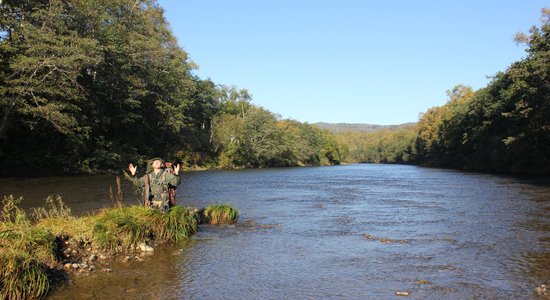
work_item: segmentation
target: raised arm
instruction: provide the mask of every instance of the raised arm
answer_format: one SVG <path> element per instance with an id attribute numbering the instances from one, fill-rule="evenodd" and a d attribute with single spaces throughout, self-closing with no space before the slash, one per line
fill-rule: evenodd
<path id="1" fill-rule="evenodd" d="M 131 174 L 131 176 L 135 176 L 137 170 L 137 166 L 135 166 L 131 163 L 130 162 L 128 169 L 129 167 L 129 170 Z"/>
<path id="2" fill-rule="evenodd" d="M 172 174 L 168 174 L 168 175 L 166 179 L 169 185 L 174 186 L 174 187 L 179 185 L 181 181 L 181 179 L 179 175 L 180 168 L 180 164 L 178 164 L 174 166 L 174 169 Z"/>
<path id="3" fill-rule="evenodd" d="M 145 184 L 145 180 L 144 177 L 140 178 L 137 178 L 135 177 L 137 169 L 137 166 L 135 166 L 131 163 L 130 163 L 128 168 L 130 172 L 131 177 L 130 175 L 128 178 L 134 185 L 140 188 L 143 188 Z"/>

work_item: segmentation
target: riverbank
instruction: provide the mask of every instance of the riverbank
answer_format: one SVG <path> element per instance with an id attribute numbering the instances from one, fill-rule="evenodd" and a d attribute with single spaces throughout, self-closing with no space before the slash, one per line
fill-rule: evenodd
<path id="1" fill-rule="evenodd" d="M 196 232 L 200 223 L 225 224 L 237 222 L 238 212 L 229 205 L 212 205 L 200 210 L 176 205 L 167 214 L 141 206 L 118 206 L 102 209 L 95 214 L 75 218 L 68 207 L 58 198 L 49 197 L 44 208 L 34 209 L 28 214 L 18 206 L 22 199 L 11 196 L 4 196 L 2 203 L 4 207 L 0 213 L 0 299 L 24 299 L 45 297 L 54 285 L 66 279 L 69 272 L 81 272 L 110 271 L 101 264 L 124 254 L 128 260 L 140 257 L 132 255 L 142 252 L 152 252 L 156 246 L 166 243 L 174 243 L 187 239 Z"/>

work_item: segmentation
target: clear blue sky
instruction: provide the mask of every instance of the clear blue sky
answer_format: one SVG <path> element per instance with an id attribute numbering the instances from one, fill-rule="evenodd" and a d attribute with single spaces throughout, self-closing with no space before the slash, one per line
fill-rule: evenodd
<path id="1" fill-rule="evenodd" d="M 200 68 L 194 73 L 204 79 L 211 78 L 215 83 L 247 89 L 252 95 L 254 103 L 282 116 L 307 123 L 324 122 L 385 124 L 398 124 L 417 121 L 419 114 L 434 106 L 443 104 L 447 101 L 446 91 L 458 84 L 468 85 L 477 90 L 487 85 L 492 75 L 507 68 L 510 64 L 526 56 L 524 47 L 515 44 L 513 37 L 519 31 L 527 32 L 532 25 L 540 26 L 541 8 L 550 6 L 550 1 L 520 0 L 478 0 L 444 1 L 409 0 L 395 1 L 345 0 L 341 1 L 309 0 L 205 0 L 195 1 L 159 0 L 172 30 L 180 45 Z"/>

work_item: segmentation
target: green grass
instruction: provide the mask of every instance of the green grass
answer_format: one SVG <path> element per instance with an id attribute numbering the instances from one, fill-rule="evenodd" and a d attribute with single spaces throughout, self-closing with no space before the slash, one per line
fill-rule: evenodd
<path id="1" fill-rule="evenodd" d="M 50 283 L 48 278 L 47 267 L 28 252 L 13 249 L 11 250 L 2 249 L 0 252 L 0 299 L 38 299 L 46 296 L 50 288 Z"/>
<path id="2" fill-rule="evenodd" d="M 45 207 L 33 208 L 31 210 L 35 219 L 37 220 L 51 218 L 72 218 L 71 209 L 66 206 L 62 200 L 60 196 L 52 197 L 54 196 L 47 196 Z"/>
<path id="3" fill-rule="evenodd" d="M 11 197 L 4 197 L 2 202 L 3 206 L 0 216 L 0 299 L 21 299 L 40 298 L 45 296 L 49 289 L 50 285 L 47 274 L 47 264 L 55 261 L 55 236 L 46 230 L 32 226 L 32 222 L 24 211 L 17 206 L 22 199 Z"/>
<path id="4" fill-rule="evenodd" d="M 144 216 L 143 212 L 148 208 L 137 207 L 123 207 L 111 209 L 105 209 L 95 216 L 91 217 L 94 221 L 91 239 L 93 245 L 98 249 L 119 252 L 125 252 L 133 249 L 139 242 L 148 241 L 152 239 L 153 231 L 152 226 Z M 136 214 L 135 210 L 138 210 Z"/>
<path id="5" fill-rule="evenodd" d="M 35 257 L 39 260 L 46 263 L 50 263 L 55 261 L 55 236 L 50 232 L 39 227 L 35 227 L 30 219 L 24 211 L 17 206 L 23 198 L 5 197 L 2 202 L 3 208 L 0 214 L 0 245 L 1 249 L 12 249 L 25 252 Z"/>
<path id="6" fill-rule="evenodd" d="M 189 238 L 193 234 L 197 232 L 197 219 L 194 212 L 189 209 L 182 206 L 174 206 L 164 218 L 157 218 L 157 222 L 155 222 L 155 230 L 161 239 L 177 242 Z"/>
<path id="7" fill-rule="evenodd" d="M 162 212 L 141 206 L 130 206 L 104 210 L 94 217 L 95 223 L 93 227 L 93 241 L 95 246 L 101 249 L 112 250 L 116 246 L 119 252 L 134 248 L 138 243 L 145 242 L 149 242 L 153 240 L 175 242 L 188 238 L 197 231 L 197 220 L 192 211 L 188 208 L 181 206 L 175 206 L 167 214 Z"/>
<path id="8" fill-rule="evenodd" d="M 9 196 L 2 200 L 3 207 L 0 213 L 0 299 L 35 299 L 45 297 L 50 288 L 49 273 L 55 265 L 61 263 L 62 241 L 71 241 L 73 245 L 79 245 L 83 251 L 102 251 L 114 254 L 134 251 L 139 243 L 164 242 L 178 242 L 188 238 L 197 231 L 197 216 L 195 210 L 181 206 L 174 206 L 169 213 L 165 213 L 142 206 L 131 206 L 125 207 L 118 205 L 113 208 L 105 208 L 94 214 L 82 217 L 75 217 L 59 197 L 49 197 L 44 208 L 33 209 L 30 218 L 18 205 L 22 199 Z M 212 213 L 215 220 L 225 219 L 218 213 Z M 232 208 L 228 210 L 236 221 L 236 211 Z"/>
<path id="9" fill-rule="evenodd" d="M 238 218 L 238 213 L 236 209 L 227 204 L 219 204 L 213 205 L 208 206 L 202 210 L 201 209 L 201 214 L 205 222 L 211 224 L 231 224 L 236 222 Z"/>

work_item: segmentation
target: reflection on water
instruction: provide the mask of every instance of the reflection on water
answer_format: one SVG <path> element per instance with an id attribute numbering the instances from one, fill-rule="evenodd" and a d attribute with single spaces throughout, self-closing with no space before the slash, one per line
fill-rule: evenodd
<path id="1" fill-rule="evenodd" d="M 112 271 L 77 275 L 67 284 L 52 292 L 52 299 L 265 299 L 306 298 L 383 299 L 394 298 L 397 291 L 408 291 L 412 299 L 437 298 L 516 298 L 526 299 L 535 298 L 534 288 L 550 279 L 550 214 L 550 185 L 545 178 L 536 180 L 397 165 L 350 165 L 334 167 L 195 172 L 184 174 L 182 184 L 178 190 L 178 202 L 198 207 L 214 203 L 231 202 L 240 212 L 239 224 L 231 226 L 202 226 L 197 234 L 183 244 L 158 249 L 140 262 L 112 262 Z M 77 211 L 83 212 L 105 205 L 106 186 L 114 183 L 114 177 L 100 177 L 62 180 L 71 182 L 66 195 L 63 188 L 56 191 Z M 0 183 L 0 192 L 13 189 L 13 184 Z M 132 188 L 125 185 L 126 195 L 132 195 Z M 53 179 L 48 186 L 63 184 Z M 48 187 L 38 187 L 45 192 Z"/>
<path id="2" fill-rule="evenodd" d="M 117 190 L 116 176 L 112 175 L 96 175 L 94 176 L 51 177 L 27 179 L 17 178 L 0 178 L 0 196 L 9 195 L 23 198 L 21 207 L 26 208 L 44 206 L 47 196 L 61 196 L 63 201 L 72 209 L 73 214 L 79 215 L 91 212 L 100 208 L 113 205 L 109 192 L 116 194 Z M 125 204 L 134 204 L 139 202 L 136 190 L 129 182 L 121 179 L 121 190 L 125 198 Z"/>

